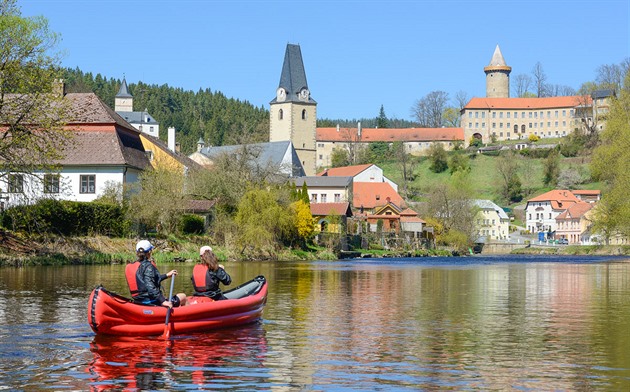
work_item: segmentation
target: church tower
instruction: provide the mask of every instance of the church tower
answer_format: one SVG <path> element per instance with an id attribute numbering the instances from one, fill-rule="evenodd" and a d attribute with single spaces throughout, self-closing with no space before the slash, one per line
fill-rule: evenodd
<path id="1" fill-rule="evenodd" d="M 500 50 L 499 45 L 497 45 L 489 65 L 483 68 L 486 75 L 486 97 L 491 98 L 509 98 L 509 75 L 511 71 L 511 67 L 507 66 Z"/>
<path id="2" fill-rule="evenodd" d="M 307 176 L 312 176 L 316 174 L 316 103 L 311 97 L 306 78 L 301 52 L 299 45 L 287 44 L 279 86 L 276 92 L 276 96 L 270 103 L 270 142 L 281 141 L 291 141 L 301 162 Z"/>
<path id="3" fill-rule="evenodd" d="M 115 97 L 115 106 L 114 110 L 117 112 L 133 112 L 133 96 L 129 92 L 125 78 L 124 77 L 119 91 Z"/>

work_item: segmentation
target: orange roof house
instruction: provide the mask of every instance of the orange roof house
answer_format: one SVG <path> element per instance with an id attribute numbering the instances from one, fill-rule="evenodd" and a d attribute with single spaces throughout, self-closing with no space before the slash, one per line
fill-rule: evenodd
<path id="1" fill-rule="evenodd" d="M 321 142 L 391 142 L 395 141 L 412 142 L 455 141 L 464 141 L 464 133 L 462 128 L 373 128 L 321 127 L 317 128 L 316 141 Z"/>
<path id="2" fill-rule="evenodd" d="M 381 183 L 361 182 L 355 182 L 353 185 L 354 189 L 353 196 L 353 208 L 360 210 L 373 210 L 377 207 L 386 205 L 389 201 L 399 206 L 404 206 L 406 205 L 402 197 L 395 191 L 391 185 L 385 182 Z"/>

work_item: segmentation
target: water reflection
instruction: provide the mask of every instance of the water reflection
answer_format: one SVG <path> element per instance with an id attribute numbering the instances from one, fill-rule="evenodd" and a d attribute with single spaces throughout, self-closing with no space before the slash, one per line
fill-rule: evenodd
<path id="1" fill-rule="evenodd" d="M 86 322 L 87 295 L 98 283 L 125 295 L 124 266 L 93 266 L 10 269 L 0 269 L 0 305 L 0 388 L 15 390 L 125 390 L 239 389 L 244 390 L 327 390 L 348 389 L 371 390 L 630 390 L 630 263 L 613 259 L 528 257 L 494 258 L 479 257 L 456 259 L 392 259 L 302 263 L 231 263 L 227 265 L 236 285 L 262 273 L 269 279 L 269 293 L 261 324 L 175 338 L 170 346 L 156 339 L 95 338 Z M 176 290 L 190 292 L 190 265 L 173 265 L 181 274 L 176 282 Z"/>
<path id="2" fill-rule="evenodd" d="M 178 336 L 174 339 L 167 341 L 155 338 L 117 337 L 96 336 L 89 347 L 95 358 L 86 369 L 90 375 L 90 386 L 93 391 L 104 391 L 121 388 L 135 390 L 152 390 L 192 388 L 205 389 L 234 386 L 243 387 L 247 377 L 254 383 L 261 381 L 260 369 L 267 351 L 266 341 L 262 324 L 258 323 L 237 329 L 230 329 L 204 334 L 196 334 L 192 336 Z"/>

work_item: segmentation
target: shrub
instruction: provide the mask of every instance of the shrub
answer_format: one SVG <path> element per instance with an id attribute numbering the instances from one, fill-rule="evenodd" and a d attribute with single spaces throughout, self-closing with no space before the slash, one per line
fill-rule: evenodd
<path id="1" fill-rule="evenodd" d="M 122 237 L 128 233 L 130 224 L 124 217 L 123 208 L 117 205 L 45 199 L 31 205 L 22 205 L 9 208 L 2 215 L 2 226 L 13 230 L 31 233 L 51 233 L 63 235 L 90 235 L 97 234 Z"/>
<path id="2" fill-rule="evenodd" d="M 192 214 L 186 214 L 181 217 L 180 225 L 180 229 L 183 234 L 203 234 L 204 230 L 205 230 L 204 219 L 200 216 Z"/>

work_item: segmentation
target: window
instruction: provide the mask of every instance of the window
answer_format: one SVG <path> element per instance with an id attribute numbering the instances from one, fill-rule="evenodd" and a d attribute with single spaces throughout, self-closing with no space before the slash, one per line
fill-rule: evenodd
<path id="1" fill-rule="evenodd" d="M 60 178 L 59 174 L 45 174 L 44 177 L 44 193 L 54 194 L 59 193 L 60 185 L 59 187 L 60 182 Z"/>
<path id="2" fill-rule="evenodd" d="M 469 128 L 472 128 L 472 124 L 473 123 L 469 122 Z"/>
<path id="3" fill-rule="evenodd" d="M 550 118 L 551 116 L 551 111 L 547 111 L 547 118 Z"/>
<path id="4" fill-rule="evenodd" d="M 479 124 L 477 121 L 475 124 L 475 128 L 479 128 Z"/>
<path id="5" fill-rule="evenodd" d="M 320 147 L 324 147 L 324 143 L 318 143 L 317 146 Z"/>
<path id="6" fill-rule="evenodd" d="M 321 201 L 322 203 L 326 203 L 327 201 L 327 195 L 325 194 L 321 194 Z"/>
<path id="7" fill-rule="evenodd" d="M 283 111 L 281 108 L 278 113 L 278 119 L 281 120 L 283 119 Z"/>
<path id="8" fill-rule="evenodd" d="M 482 123 L 482 128 L 485 128 L 485 123 L 486 122 Z"/>
<path id="9" fill-rule="evenodd" d="M 341 202 L 341 194 L 336 193 L 335 195 L 334 193 L 334 202 Z"/>
<path id="10" fill-rule="evenodd" d="M 506 116 L 507 114 L 507 118 L 510 118 L 511 114 L 510 112 L 507 112 Z"/>
<path id="11" fill-rule="evenodd" d="M 153 132 L 154 131 L 154 127 L 152 126 L 150 126 L 150 132 Z"/>
<path id="12" fill-rule="evenodd" d="M 23 175 L 21 174 L 9 174 L 8 179 L 8 193 L 22 193 L 23 191 Z"/>
<path id="13" fill-rule="evenodd" d="M 302 112 L 302 120 L 306 120 L 307 116 L 307 112 L 306 109 L 303 109 Z"/>
<path id="14" fill-rule="evenodd" d="M 468 117 L 471 118 L 472 118 L 472 113 L 470 110 L 468 113 Z"/>
<path id="15" fill-rule="evenodd" d="M 485 112 L 482 112 L 482 118 L 485 118 Z"/>
<path id="16" fill-rule="evenodd" d="M 322 160 L 323 159 L 323 155 L 321 154 L 319 154 L 319 159 Z"/>
<path id="17" fill-rule="evenodd" d="M 81 175 L 80 178 L 80 193 L 95 193 L 95 175 Z"/>
<path id="18" fill-rule="evenodd" d="M 475 112 L 475 118 L 478 118 L 479 116 L 479 112 Z"/>
<path id="19" fill-rule="evenodd" d="M 503 118 L 503 112 L 500 112 L 499 114 L 499 118 Z"/>
<path id="20" fill-rule="evenodd" d="M 566 117 L 566 110 L 562 110 L 562 116 L 565 117 Z"/>
<path id="21" fill-rule="evenodd" d="M 492 123 L 492 128 L 496 128 L 496 123 Z"/>
<path id="22" fill-rule="evenodd" d="M 492 112 L 492 118 L 496 118 L 496 112 Z"/>
<path id="23" fill-rule="evenodd" d="M 317 194 L 313 194 L 311 197 L 311 203 L 317 203 Z"/>
<path id="24" fill-rule="evenodd" d="M 529 118 L 532 118 L 533 114 L 532 112 L 529 112 Z"/>
<path id="25" fill-rule="evenodd" d="M 514 112 L 514 118 L 517 119 L 518 117 L 518 112 Z"/>

